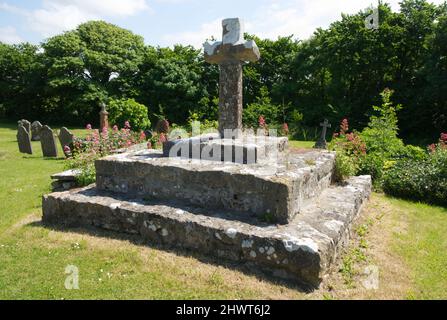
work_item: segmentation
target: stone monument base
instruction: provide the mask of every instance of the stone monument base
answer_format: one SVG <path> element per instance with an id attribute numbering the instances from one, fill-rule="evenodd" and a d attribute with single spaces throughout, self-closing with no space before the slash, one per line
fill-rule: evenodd
<path id="1" fill-rule="evenodd" d="M 275 276 L 317 287 L 348 238 L 354 221 L 371 191 L 371 180 L 370 176 L 352 177 L 344 186 L 332 183 L 335 153 L 313 150 L 302 152 L 292 150 L 276 161 L 267 163 L 244 164 L 228 162 L 163 157 L 162 151 L 150 150 L 139 150 L 110 156 L 96 161 L 97 183 L 89 187 L 50 194 L 43 197 L 43 222 L 74 227 L 95 227 L 121 232 L 140 235 L 145 241 L 170 247 L 178 247 L 197 251 L 202 254 L 241 262 Z"/>
<path id="2" fill-rule="evenodd" d="M 230 139 L 220 138 L 219 134 L 210 134 L 191 138 L 168 141 L 163 144 L 163 157 L 178 157 L 190 159 L 197 159 L 214 161 L 231 162 L 243 164 L 251 164 L 265 162 L 271 162 L 272 158 L 282 157 L 288 148 L 288 137 L 278 137 L 246 135 L 236 139 Z"/>
<path id="3" fill-rule="evenodd" d="M 43 197 L 43 222 L 49 224 L 57 224 L 69 227 L 93 227 L 139 235 L 146 241 L 168 247 L 176 247 L 197 251 L 203 254 L 239 262 L 272 276 L 291 280 L 314 288 L 318 286 L 343 246 L 349 238 L 353 223 L 371 192 L 371 180 L 369 176 L 351 178 L 346 185 L 327 188 L 309 204 L 287 225 L 274 225 L 255 218 L 225 210 L 213 210 L 181 205 L 177 203 L 151 201 L 139 198 L 133 199 L 108 192 L 99 191 L 95 186 L 69 191 L 51 194 Z"/>

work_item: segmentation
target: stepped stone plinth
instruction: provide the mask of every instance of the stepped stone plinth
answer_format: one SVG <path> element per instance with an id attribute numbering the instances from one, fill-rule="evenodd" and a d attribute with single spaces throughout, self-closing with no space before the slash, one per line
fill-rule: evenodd
<path id="1" fill-rule="evenodd" d="M 109 191 L 134 197 L 164 200 L 173 200 L 210 209 L 227 209 L 261 217 L 270 216 L 278 223 L 285 224 L 292 220 L 295 215 L 299 213 L 304 203 L 309 199 L 316 196 L 330 185 L 334 166 L 335 153 L 314 151 L 303 154 L 288 154 L 275 161 L 264 163 L 246 165 L 232 162 L 210 161 L 165 157 L 161 151 L 151 150 L 134 152 L 109 156 L 96 161 L 96 182 L 98 190 Z M 315 164 L 309 167 L 309 163 Z"/>
<path id="2" fill-rule="evenodd" d="M 317 287 L 349 237 L 354 222 L 371 191 L 371 180 L 370 176 L 354 177 L 341 185 L 334 183 L 335 153 L 320 150 L 306 151 L 288 150 L 288 138 L 270 136 L 264 125 L 261 136 L 251 136 L 242 130 L 242 65 L 248 61 L 255 62 L 261 57 L 254 40 L 245 41 L 242 21 L 236 18 L 223 20 L 223 38 L 221 42 L 205 44 L 205 61 L 219 65 L 220 72 L 219 91 L 219 134 L 169 141 L 164 144 L 163 151 L 131 149 L 100 159 L 96 161 L 96 185 L 43 196 L 43 222 L 50 224 L 60 224 L 72 227 L 94 227 L 138 235 L 150 243 L 193 250 L 205 255 L 232 260 L 252 266 L 255 272 L 264 271 L 277 277 L 289 279 Z"/>
<path id="3" fill-rule="evenodd" d="M 371 180 L 369 176 L 351 178 L 344 186 L 331 186 L 305 205 L 299 214 L 288 225 L 279 225 L 262 222 L 258 219 L 226 210 L 211 210 L 167 201 L 163 202 L 138 198 L 133 198 L 102 191 L 92 186 L 86 188 L 47 195 L 43 199 L 43 221 L 48 224 L 57 224 L 69 227 L 92 227 L 138 235 L 150 244 L 160 244 L 168 248 L 173 247 L 192 250 L 208 256 L 244 263 L 251 270 L 257 273 L 262 272 L 272 276 L 294 281 L 314 288 L 318 286 L 348 239 L 354 222 L 371 191 Z"/>

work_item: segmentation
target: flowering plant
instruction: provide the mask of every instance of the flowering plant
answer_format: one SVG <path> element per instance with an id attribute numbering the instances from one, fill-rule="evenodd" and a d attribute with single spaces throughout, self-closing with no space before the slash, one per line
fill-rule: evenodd
<path id="1" fill-rule="evenodd" d="M 441 133 L 439 141 L 437 144 L 432 144 L 428 146 L 428 149 L 430 153 L 434 153 L 439 150 L 447 150 L 447 133 Z"/>
<path id="2" fill-rule="evenodd" d="M 366 155 L 366 145 L 358 134 L 354 132 L 349 133 L 349 124 L 348 119 L 342 119 L 339 132 L 334 134 L 332 141 L 328 148 L 337 152 L 336 161 L 336 177 L 338 180 L 342 180 L 359 172 L 360 168 L 360 164 Z"/>
<path id="3" fill-rule="evenodd" d="M 86 125 L 87 134 L 84 139 L 75 137 L 71 148 L 67 146 L 63 149 L 68 158 L 67 166 L 72 169 L 79 169 L 81 173 L 78 180 L 79 185 L 86 185 L 95 182 L 95 174 L 94 161 L 111 153 L 116 150 L 128 148 L 134 145 L 146 142 L 146 135 L 142 132 L 135 132 L 131 131 L 129 122 L 127 120 L 121 130 L 115 125 L 111 130 L 104 128 L 100 133 L 98 129 L 93 129 L 91 125 Z"/>

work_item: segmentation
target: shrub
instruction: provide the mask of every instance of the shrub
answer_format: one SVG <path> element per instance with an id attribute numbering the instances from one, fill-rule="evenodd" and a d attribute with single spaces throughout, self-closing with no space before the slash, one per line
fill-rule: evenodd
<path id="1" fill-rule="evenodd" d="M 329 149 L 337 152 L 335 166 L 335 178 L 340 181 L 357 174 L 360 169 L 360 165 L 366 155 L 366 146 L 357 132 L 348 133 L 349 129 L 349 124 L 347 119 L 345 119 L 341 122 L 339 133 L 335 133 L 332 141 L 329 146 Z"/>
<path id="2" fill-rule="evenodd" d="M 259 120 L 262 115 L 263 120 L 264 118 L 265 123 L 274 124 L 278 123 L 278 118 L 280 114 L 280 106 L 273 104 L 269 96 L 267 87 L 262 87 L 260 91 L 260 96 L 256 98 L 255 102 L 247 105 L 243 110 L 243 121 L 245 126 L 255 128 L 259 127 Z"/>
<path id="3" fill-rule="evenodd" d="M 71 156 L 67 160 L 66 167 L 70 169 L 80 169 L 80 175 L 76 178 L 79 185 L 84 186 L 95 182 L 95 175 L 96 177 L 94 162 L 98 159 L 109 154 L 115 150 L 129 147 L 136 144 L 142 143 L 146 141 L 146 137 L 144 133 L 133 132 L 128 128 L 124 128 L 120 130 L 115 125 L 112 132 L 105 128 L 100 134 L 98 130 L 91 129 L 91 125 L 87 125 L 87 129 L 88 133 L 85 139 L 74 138 L 73 149 L 64 148 L 64 153 Z"/>
<path id="4" fill-rule="evenodd" d="M 447 148 L 442 148 L 440 144 L 436 149 L 423 159 L 404 159 L 399 161 L 385 174 L 383 184 L 383 190 L 388 194 L 399 197 L 410 199 L 423 201 L 434 204 L 447 205 Z"/>
<path id="5" fill-rule="evenodd" d="M 393 93 L 393 91 L 386 89 L 381 94 L 383 102 L 381 106 L 372 106 L 376 114 L 371 116 L 368 126 L 360 133 L 355 132 L 349 133 L 349 124 L 347 118 L 341 122 L 339 133 L 334 134 L 334 138 L 330 145 L 331 149 L 337 151 L 336 169 L 338 178 L 346 178 L 346 175 L 361 174 L 367 174 L 372 176 L 374 186 L 379 189 L 382 187 L 382 181 L 384 174 L 394 166 L 399 161 L 407 159 L 422 160 L 427 157 L 427 152 L 421 148 L 409 145 L 405 146 L 403 142 L 398 136 L 398 128 L 397 111 L 401 109 L 400 105 L 394 106 L 390 100 Z"/>
<path id="6" fill-rule="evenodd" d="M 392 90 L 386 89 L 381 93 L 382 99 L 382 106 L 373 106 L 373 110 L 378 114 L 371 116 L 367 127 L 360 134 L 363 141 L 365 142 L 367 150 L 367 156 L 361 164 L 360 174 L 371 174 L 376 186 L 380 185 L 384 170 L 387 166 L 385 164 L 401 157 L 410 155 L 412 150 L 406 148 L 402 140 L 398 138 L 398 123 L 397 112 L 401 109 L 401 105 L 395 105 L 391 102 Z"/>
<path id="7" fill-rule="evenodd" d="M 148 111 L 147 107 L 137 102 L 133 99 L 121 99 L 117 100 L 110 100 L 108 110 L 110 114 L 109 119 L 110 123 L 114 125 L 121 125 L 128 121 L 129 121 L 131 128 L 135 130 L 143 130 L 148 129 L 151 125 L 150 121 L 148 117 Z"/>

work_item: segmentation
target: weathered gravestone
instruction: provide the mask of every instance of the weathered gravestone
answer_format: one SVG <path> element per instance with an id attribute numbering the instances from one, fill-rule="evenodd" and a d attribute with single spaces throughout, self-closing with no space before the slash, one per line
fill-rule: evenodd
<path id="1" fill-rule="evenodd" d="M 243 22 L 238 18 L 224 19 L 222 23 L 223 29 L 223 37 L 222 42 L 216 42 L 212 44 L 208 42 L 204 43 L 205 61 L 212 64 L 218 64 L 220 69 L 219 90 L 219 133 L 223 138 L 226 130 L 231 130 L 235 133 L 242 130 L 242 111 L 243 95 L 242 78 L 243 78 L 242 67 L 244 62 L 254 62 L 260 59 L 260 53 L 256 43 L 252 40 L 245 41 L 244 37 Z"/>
<path id="2" fill-rule="evenodd" d="M 73 142 L 74 135 L 65 127 L 62 127 L 59 132 L 58 138 L 63 149 L 65 146 L 69 146 L 70 147 Z"/>
<path id="3" fill-rule="evenodd" d="M 20 153 L 32 154 L 32 147 L 29 133 L 26 128 L 22 125 L 19 125 L 17 135 L 17 139 Z"/>
<path id="4" fill-rule="evenodd" d="M 40 132 L 42 128 L 42 124 L 38 121 L 34 121 L 31 125 L 31 140 L 34 141 L 40 141 Z"/>
<path id="5" fill-rule="evenodd" d="M 101 132 L 104 128 L 108 128 L 109 126 L 108 118 L 109 114 L 106 109 L 106 105 L 103 103 L 101 103 L 100 120 L 100 128 Z"/>
<path id="6" fill-rule="evenodd" d="M 314 148 L 321 149 L 326 149 L 327 147 L 326 134 L 327 136 L 327 128 L 331 128 L 331 124 L 329 123 L 327 119 L 325 119 L 323 123 L 320 123 L 320 125 L 323 129 L 322 128 L 322 133 L 320 138 L 316 143 L 314 147 Z"/>
<path id="7" fill-rule="evenodd" d="M 18 127 L 23 126 L 25 128 L 29 135 L 31 134 L 31 123 L 27 120 L 23 119 L 18 121 Z"/>
<path id="8" fill-rule="evenodd" d="M 45 157 L 57 157 L 58 155 L 57 147 L 55 138 L 53 132 L 51 128 L 45 125 L 46 126 L 43 126 L 40 132 L 40 138 L 43 155 Z"/>

